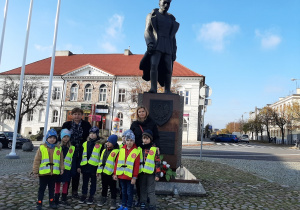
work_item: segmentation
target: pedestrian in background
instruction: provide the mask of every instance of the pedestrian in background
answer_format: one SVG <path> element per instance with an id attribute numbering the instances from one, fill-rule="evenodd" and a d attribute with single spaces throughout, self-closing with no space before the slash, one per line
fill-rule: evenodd
<path id="1" fill-rule="evenodd" d="M 99 137 L 99 128 L 97 127 L 92 127 L 89 132 L 90 132 L 87 141 L 83 143 L 82 147 L 79 153 L 81 158 L 79 160 L 80 164 L 80 168 L 77 170 L 82 173 L 82 178 L 83 182 L 82 189 L 82 195 L 79 201 L 79 203 L 85 203 L 87 198 L 89 181 L 90 183 L 90 192 L 89 197 L 87 201 L 87 204 L 93 204 L 94 200 L 94 196 L 96 191 L 97 179 L 96 175 L 98 166 L 100 161 L 100 155 L 103 149 L 103 145 L 105 142 L 105 140 Z"/>
<path id="2" fill-rule="evenodd" d="M 68 121 L 63 124 L 62 129 L 68 129 L 71 133 L 71 138 L 70 140 L 72 145 L 75 146 L 75 152 L 74 157 L 79 158 L 79 150 L 81 149 L 83 142 L 85 142 L 89 134 L 89 131 L 91 127 L 90 123 L 84 120 L 82 120 L 83 114 L 83 110 L 77 107 L 71 110 L 72 117 L 72 121 Z M 73 198 L 79 198 L 78 191 L 80 177 L 80 173 L 76 172 L 76 173 L 72 178 L 72 194 Z M 79 164 L 77 167 L 79 168 Z"/>
<path id="3" fill-rule="evenodd" d="M 70 205 L 67 201 L 68 187 L 72 176 L 75 176 L 77 171 L 77 167 L 76 163 L 78 157 L 74 156 L 75 150 L 75 146 L 72 146 L 70 140 L 71 132 L 67 129 L 62 129 L 60 134 L 61 142 L 61 146 L 64 159 L 64 172 L 62 175 L 58 175 L 58 176 L 55 182 L 55 202 L 57 206 L 59 203 L 60 194 L 61 182 L 62 184 L 62 196 L 61 203 L 65 205 Z"/>
<path id="4" fill-rule="evenodd" d="M 46 136 L 46 140 L 44 144 L 40 145 L 40 146 L 36 153 L 33 164 L 33 172 L 32 172 L 35 177 L 39 177 L 39 184 L 38 195 L 37 210 L 41 210 L 45 191 L 48 185 L 49 197 L 49 207 L 53 209 L 57 209 L 57 205 L 55 204 L 54 197 L 55 180 L 59 174 L 63 174 L 64 170 L 63 157 L 61 154 L 62 149 L 57 143 L 57 133 L 53 128 L 47 132 Z"/>

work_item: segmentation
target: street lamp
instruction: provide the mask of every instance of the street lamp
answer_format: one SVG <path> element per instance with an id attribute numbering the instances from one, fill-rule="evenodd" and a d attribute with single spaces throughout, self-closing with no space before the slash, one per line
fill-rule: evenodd
<path id="1" fill-rule="evenodd" d="M 300 79 L 298 79 L 292 78 L 291 81 L 296 81 L 296 90 L 298 86 L 297 85 L 297 80 L 300 80 Z"/>

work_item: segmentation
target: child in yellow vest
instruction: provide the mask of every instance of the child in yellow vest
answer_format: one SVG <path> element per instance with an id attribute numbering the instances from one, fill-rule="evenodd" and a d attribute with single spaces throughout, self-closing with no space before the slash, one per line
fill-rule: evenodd
<path id="1" fill-rule="evenodd" d="M 64 170 L 64 162 L 63 155 L 61 155 L 61 147 L 55 143 L 57 143 L 57 133 L 53 128 L 47 132 L 46 137 L 45 143 L 40 146 L 36 153 L 33 164 L 33 172 L 32 172 L 35 177 L 39 177 L 39 184 L 38 197 L 37 208 L 38 210 L 42 209 L 42 204 L 45 190 L 48 185 L 49 192 L 49 206 L 53 209 L 57 209 L 57 205 L 55 203 L 54 198 L 54 194 L 55 182 L 57 175 L 63 174 Z"/>
<path id="2" fill-rule="evenodd" d="M 115 135 L 111 135 L 108 139 L 106 145 L 106 149 L 102 152 L 97 172 L 97 176 L 101 174 L 102 188 L 102 194 L 100 202 L 97 205 L 101 207 L 105 205 L 107 201 L 107 199 L 108 185 L 110 188 L 111 196 L 111 200 L 110 209 L 116 209 L 116 180 L 113 180 L 113 174 L 116 158 L 119 152 L 119 146 L 117 142 L 119 136 Z"/>
<path id="3" fill-rule="evenodd" d="M 80 168 L 77 170 L 82 173 L 83 184 L 82 185 L 82 195 L 78 203 L 82 203 L 93 204 L 94 200 L 94 196 L 96 191 L 97 179 L 96 175 L 98 166 L 100 161 L 100 155 L 103 149 L 103 145 L 105 142 L 105 140 L 99 137 L 99 128 L 94 126 L 90 130 L 89 136 L 87 141 L 83 143 L 81 150 L 79 152 L 79 158 L 78 162 L 80 162 Z M 90 187 L 90 194 L 88 199 L 86 203 L 86 200 L 88 192 L 88 186 L 89 182 L 91 182 Z"/>
<path id="4" fill-rule="evenodd" d="M 140 163 L 141 161 L 140 168 L 139 182 L 140 192 L 140 209 L 142 210 L 146 209 L 147 198 L 149 198 L 149 210 L 155 210 L 156 208 L 155 184 L 155 181 L 159 181 L 160 173 L 161 173 L 160 168 L 160 159 L 157 148 L 153 144 L 153 135 L 151 130 L 148 129 L 143 132 L 142 137 L 143 142 L 141 146 L 140 155 Z"/>
<path id="5" fill-rule="evenodd" d="M 120 149 L 115 165 L 114 174 L 113 178 L 115 180 L 119 179 L 122 189 L 122 205 L 117 209 L 120 210 L 130 210 L 132 206 L 133 200 L 133 191 L 134 185 L 138 176 L 139 170 L 140 159 L 139 156 L 139 150 L 136 145 L 135 142 L 135 136 L 134 134 L 130 129 L 125 136 L 126 140 L 126 145 L 125 145 Z"/>
<path id="6" fill-rule="evenodd" d="M 64 159 L 64 165 L 65 169 L 63 174 L 58 176 L 55 183 L 55 202 L 57 206 L 59 203 L 60 192 L 61 184 L 62 182 L 62 196 L 61 203 L 65 205 L 70 205 L 68 204 L 67 199 L 68 187 L 71 180 L 72 175 L 74 176 L 76 173 L 77 168 L 76 165 L 76 160 L 77 158 L 75 154 L 75 146 L 71 145 L 70 139 L 71 135 L 71 132 L 67 129 L 62 129 L 60 135 L 61 142 L 62 152 Z"/>

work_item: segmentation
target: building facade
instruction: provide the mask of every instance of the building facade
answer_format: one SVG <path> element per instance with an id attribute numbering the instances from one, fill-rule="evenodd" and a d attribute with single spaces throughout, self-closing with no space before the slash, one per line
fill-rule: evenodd
<path id="1" fill-rule="evenodd" d="M 141 79 L 142 73 L 139 69 L 139 63 L 143 55 L 134 55 L 129 50 L 125 50 L 124 54 L 84 54 L 78 55 L 73 54 L 69 51 L 61 51 L 56 53 L 51 98 L 51 104 L 48 119 L 48 129 L 51 127 L 60 128 L 65 121 L 71 120 L 71 110 L 76 107 L 82 108 L 84 112 L 84 119 L 89 121 L 93 125 L 98 126 L 105 136 L 113 132 L 121 135 L 124 130 L 129 129 L 132 122 L 135 118 L 135 111 L 137 107 L 137 101 L 138 93 L 147 90 L 149 84 Z M 199 103 L 199 92 L 205 81 L 205 77 L 190 70 L 177 62 L 174 62 L 173 77 L 172 87 L 173 91 L 183 96 L 184 98 L 183 142 L 189 142 L 196 141 L 200 138 L 199 119 L 200 108 Z M 42 107 L 29 114 L 27 118 L 23 118 L 21 133 L 26 136 L 37 133 L 44 128 L 46 107 Z M 38 78 L 46 89 L 49 85 L 49 77 L 51 58 L 49 58 L 26 65 L 25 72 L 25 78 Z M 14 120 L 10 119 L 6 116 L 1 116 L 0 130 L 8 130 L 12 131 L 14 128 Z M 21 68 L 17 68 L 0 74 L 0 81 L 9 76 L 18 79 L 20 74 Z M 114 122 L 116 118 L 119 122 Z"/>

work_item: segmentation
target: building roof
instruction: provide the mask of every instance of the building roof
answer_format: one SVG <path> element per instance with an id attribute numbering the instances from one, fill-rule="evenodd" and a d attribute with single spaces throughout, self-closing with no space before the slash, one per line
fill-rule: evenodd
<path id="1" fill-rule="evenodd" d="M 93 66 L 102 70 L 110 74 L 117 76 L 142 76 L 143 71 L 139 70 L 139 65 L 143 55 L 139 54 L 132 54 L 128 55 L 122 54 L 74 54 L 68 51 L 64 51 L 68 53 L 64 56 L 55 56 L 54 76 L 62 76 L 84 66 L 89 65 Z M 45 59 L 34 62 L 26 65 L 25 70 L 26 75 L 50 75 L 51 57 Z M 175 61 L 173 71 L 173 77 L 204 77 Z M 0 73 L 0 75 L 17 75 L 21 74 L 21 67 L 4 72 Z"/>

